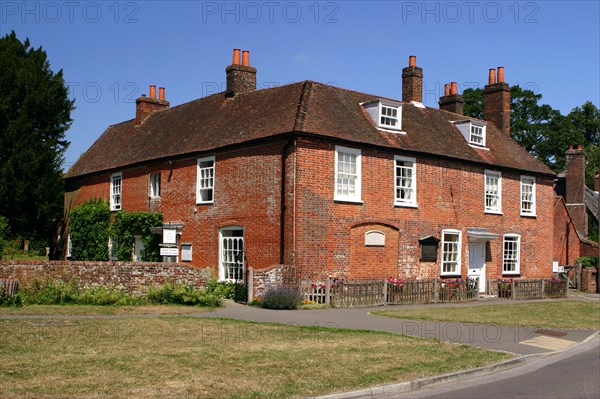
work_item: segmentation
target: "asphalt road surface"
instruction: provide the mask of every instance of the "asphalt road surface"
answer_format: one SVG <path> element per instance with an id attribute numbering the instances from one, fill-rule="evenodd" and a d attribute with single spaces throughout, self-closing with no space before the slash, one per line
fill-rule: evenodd
<path id="1" fill-rule="evenodd" d="M 560 353 L 550 355 L 515 368 L 483 377 L 448 383 L 417 391 L 394 396 L 403 399 L 413 398 L 476 399 L 515 398 L 540 399 L 559 398 L 596 399 L 600 398 L 600 335 L 586 343 Z"/>

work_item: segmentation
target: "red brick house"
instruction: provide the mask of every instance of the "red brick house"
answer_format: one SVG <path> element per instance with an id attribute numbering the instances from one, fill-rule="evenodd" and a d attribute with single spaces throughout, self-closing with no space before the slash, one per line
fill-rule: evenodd
<path id="1" fill-rule="evenodd" d="M 462 96 L 449 84 L 438 109 L 422 106 L 422 72 L 413 56 L 402 72 L 402 100 L 384 98 L 309 81 L 256 91 L 256 69 L 250 66 L 248 52 L 244 52 L 241 64 L 239 50 L 234 50 L 233 64 L 226 68 L 228 90 L 171 108 L 161 87 L 158 98 L 152 85 L 149 97 L 138 98 L 135 119 L 111 125 L 65 175 L 67 209 L 95 197 L 110 199 L 112 209 L 161 211 L 165 222 L 164 260 L 179 261 L 200 268 L 212 268 L 223 279 L 242 278 L 246 266 L 258 271 L 286 269 L 295 278 L 322 278 L 329 275 L 356 278 L 411 277 L 415 278 L 479 276 L 483 279 L 502 277 L 546 277 L 552 273 L 553 239 L 554 174 L 510 138 L 510 95 L 503 68 L 491 71 L 485 91 L 484 120 L 462 116 Z"/>

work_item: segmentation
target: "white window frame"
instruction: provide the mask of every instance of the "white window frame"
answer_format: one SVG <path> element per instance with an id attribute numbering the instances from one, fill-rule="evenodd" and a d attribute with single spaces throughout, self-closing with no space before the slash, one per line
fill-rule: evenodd
<path id="1" fill-rule="evenodd" d="M 487 213 L 498 214 L 502 214 L 502 179 L 501 172 L 497 171 L 485 170 L 484 177 L 484 212 Z M 491 190 L 491 186 L 488 185 L 488 177 L 497 179 L 497 193 L 493 196 L 497 198 L 496 207 L 488 206 L 488 197 L 491 197 L 492 193 L 488 194 Z"/>
<path id="2" fill-rule="evenodd" d="M 122 191 L 123 185 L 122 172 L 118 172 L 111 175 L 110 180 L 110 211 L 116 211 L 122 209 L 123 189 Z M 114 183 L 118 180 L 118 186 Z"/>
<path id="3" fill-rule="evenodd" d="M 502 275 L 516 275 L 520 274 L 520 255 L 521 239 L 520 235 L 516 234 L 505 234 L 503 237 L 503 246 L 502 251 L 503 255 L 502 260 Z M 507 242 L 511 242 L 516 243 L 516 249 L 510 249 L 516 252 L 516 258 L 514 255 L 509 257 L 510 253 L 507 253 L 507 249 L 506 246 Z M 514 266 L 515 270 L 507 270 L 507 262 L 514 262 Z"/>
<path id="4" fill-rule="evenodd" d="M 473 145 L 478 146 L 485 147 L 486 145 L 486 127 L 484 124 L 483 126 L 475 124 L 471 122 L 469 128 L 469 134 L 468 132 L 469 139 L 469 143 Z M 474 134 L 473 131 L 474 127 L 476 129 L 481 129 L 481 134 Z M 481 138 L 481 142 L 474 141 L 472 137 L 479 137 Z"/>
<path id="5" fill-rule="evenodd" d="M 400 206 L 411 207 L 417 207 L 417 165 L 416 158 L 405 157 L 401 156 L 394 156 L 394 205 Z M 402 198 L 398 197 L 399 190 L 407 189 L 398 184 L 398 180 L 400 176 L 398 174 L 398 168 L 410 169 L 411 173 L 411 185 L 408 189 L 411 190 L 411 195 L 410 199 Z M 409 167 L 405 166 L 398 166 L 398 162 L 409 162 L 413 165 Z"/>
<path id="6" fill-rule="evenodd" d="M 536 181 L 535 177 L 522 175 L 520 178 L 520 212 L 521 216 L 536 217 Z M 524 188 L 529 186 L 531 187 L 531 200 L 524 200 Z M 531 208 L 527 210 L 524 206 L 525 203 L 531 203 Z M 530 182 L 525 181 L 529 180 Z"/>
<path id="7" fill-rule="evenodd" d="M 227 226 L 219 229 L 219 281 L 245 281 L 245 274 L 246 270 L 245 259 L 246 250 L 245 235 L 245 228 L 238 226 Z M 240 280 L 226 278 L 226 263 L 237 263 L 235 262 L 227 262 L 232 259 L 226 259 L 232 254 L 226 254 L 227 249 L 224 246 L 224 241 L 231 238 L 230 243 L 237 241 L 238 246 L 240 241 L 242 246 L 241 253 L 242 259 L 241 270 L 237 273 L 242 275 Z M 242 231 L 242 236 L 229 236 L 225 233 L 233 231 Z M 236 251 L 236 249 L 231 249 L 230 247 L 229 252 Z"/>
<path id="8" fill-rule="evenodd" d="M 442 230 L 442 234 L 441 257 L 441 276 L 456 276 L 461 274 L 462 248 L 462 232 L 459 230 L 448 229 Z M 458 242 L 453 245 L 457 245 L 457 256 L 456 260 L 451 261 L 445 260 L 445 256 L 447 252 L 446 245 L 448 243 L 454 243 L 457 241 L 446 241 L 446 235 L 458 235 Z M 456 265 L 453 270 L 447 271 L 444 270 L 446 265 L 451 263 Z"/>
<path id="9" fill-rule="evenodd" d="M 383 103 L 380 100 L 378 108 L 378 118 L 377 122 L 379 127 L 384 129 L 397 130 L 401 130 L 401 119 L 402 121 L 401 115 L 402 107 Z M 388 115 L 384 115 L 384 108 L 396 111 L 396 117 Z M 392 119 L 390 120 L 396 120 L 396 125 L 383 123 L 382 118 Z"/>
<path id="10" fill-rule="evenodd" d="M 154 173 L 150 174 L 149 181 L 149 197 L 152 198 L 160 198 L 161 194 L 161 172 L 156 172 L 158 173 Z"/>
<path id="11" fill-rule="evenodd" d="M 210 204 L 214 203 L 215 193 L 216 165 L 215 156 L 200 158 L 197 161 L 197 169 L 196 192 L 196 204 Z M 208 193 L 209 191 L 211 194 L 210 199 L 203 199 L 203 194 L 204 192 Z M 212 171 L 212 176 L 207 177 L 203 176 L 203 172 Z M 206 167 L 208 166 L 201 167 L 201 164 L 207 162 L 212 162 L 212 166 Z M 212 178 L 212 185 L 209 183 Z M 204 187 L 200 186 L 204 185 Z"/>
<path id="12" fill-rule="evenodd" d="M 335 146 L 334 182 L 334 201 L 353 202 L 362 203 L 361 196 L 361 150 L 340 146 Z M 343 175 L 355 175 L 354 195 L 347 195 L 338 193 L 338 175 Z M 356 165 L 354 174 L 341 172 L 338 170 L 339 164 L 339 157 L 341 153 L 345 154 L 356 155 Z"/>

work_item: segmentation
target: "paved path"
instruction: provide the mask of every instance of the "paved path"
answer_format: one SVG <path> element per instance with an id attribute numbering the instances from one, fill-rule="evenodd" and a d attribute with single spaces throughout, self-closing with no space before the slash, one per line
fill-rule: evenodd
<path id="1" fill-rule="evenodd" d="M 214 312 L 196 315 L 201 318 L 222 318 L 303 326 L 332 327 L 381 331 L 464 344 L 494 350 L 500 350 L 522 355 L 546 353 L 567 348 L 590 337 L 596 330 L 576 329 L 537 329 L 525 327 L 505 327 L 493 325 L 468 324 L 398 319 L 371 315 L 369 312 L 375 310 L 391 310 L 401 308 L 394 306 L 366 308 L 301 310 L 270 310 L 228 302 L 227 306 Z M 507 303 L 503 301 L 493 300 L 464 304 L 427 305 L 427 307 L 437 306 L 441 307 L 478 306 L 495 303 Z"/>

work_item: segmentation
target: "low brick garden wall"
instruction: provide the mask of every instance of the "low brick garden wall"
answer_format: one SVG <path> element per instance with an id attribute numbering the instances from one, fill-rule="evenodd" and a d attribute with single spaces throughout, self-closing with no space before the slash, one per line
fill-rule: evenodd
<path id="1" fill-rule="evenodd" d="M 0 279 L 18 279 L 21 286 L 26 286 L 30 283 L 37 280 L 67 281 L 71 279 L 77 279 L 84 287 L 95 284 L 118 287 L 133 295 L 139 295 L 144 294 L 148 286 L 159 286 L 166 282 L 189 284 L 200 288 L 210 277 L 210 269 L 200 269 L 192 268 L 182 264 L 166 263 L 103 262 L 83 261 L 14 261 L 2 260 L 0 264 Z"/>

